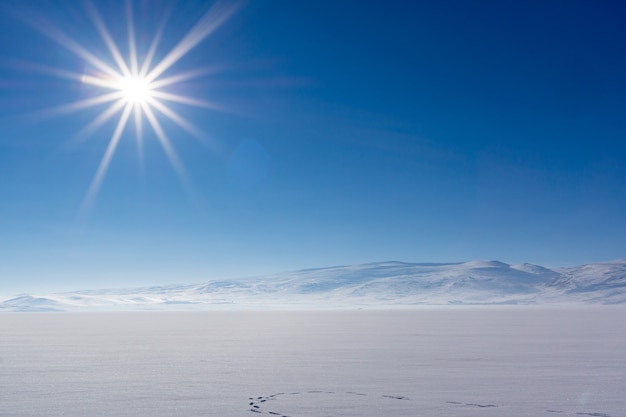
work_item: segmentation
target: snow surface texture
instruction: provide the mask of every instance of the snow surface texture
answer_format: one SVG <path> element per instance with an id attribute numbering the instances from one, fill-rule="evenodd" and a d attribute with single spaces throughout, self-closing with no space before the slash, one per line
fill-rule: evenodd
<path id="1" fill-rule="evenodd" d="M 623 417 L 626 404 L 626 323 L 622 306 L 537 307 L 499 306 L 453 307 L 386 311 L 194 312 L 23 314 L 0 314 L 0 416 L 15 417 L 121 417 L 280 416 L 303 417 L 397 417 L 434 416 L 459 417 Z"/>
<path id="2" fill-rule="evenodd" d="M 194 310 L 346 308 L 463 304 L 512 304 L 579 303 L 617 304 L 626 303 L 626 259 L 555 270 L 531 264 L 510 265 L 496 261 L 476 261 L 444 264 L 387 262 L 304 270 L 251 278 L 214 281 L 199 284 L 159 286 L 142 288 L 84 291 L 54 294 L 22 295 L 0 300 L 0 311 L 65 311 L 88 310 L 100 311 L 123 310 Z"/>

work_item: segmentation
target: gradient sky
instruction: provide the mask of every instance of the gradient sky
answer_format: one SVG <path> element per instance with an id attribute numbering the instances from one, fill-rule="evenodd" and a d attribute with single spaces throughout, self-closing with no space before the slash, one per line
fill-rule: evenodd
<path id="1" fill-rule="evenodd" d="M 231 19 L 171 68 L 171 73 L 209 66 L 219 70 L 180 86 L 179 93 L 218 102 L 223 112 L 181 105 L 171 106 L 201 129 L 206 138 L 198 140 L 166 119 L 160 118 L 188 175 L 189 185 L 182 182 L 148 127 L 140 157 L 132 126 L 127 128 L 92 207 L 84 213 L 80 208 L 116 124 L 112 120 L 84 141 L 71 138 L 106 107 L 99 107 L 57 117 L 43 117 L 39 111 L 89 97 L 94 93 L 88 86 L 33 69 L 38 64 L 80 73 L 90 70 L 85 62 L 29 25 L 34 16 L 44 16 L 100 58 L 113 62 L 80 1 L 0 1 L 0 294 L 184 282 L 255 275 L 295 269 L 388 260 L 439 262 L 483 259 L 565 266 L 626 257 L 626 7 L 621 1 L 367 1 L 271 0 L 246 2 Z M 164 55 L 213 4 L 205 1 L 133 1 L 140 49 L 145 50 L 169 5 L 170 15 L 159 54 Z M 127 49 L 123 1 L 95 0 L 95 5 L 123 51 Z"/>

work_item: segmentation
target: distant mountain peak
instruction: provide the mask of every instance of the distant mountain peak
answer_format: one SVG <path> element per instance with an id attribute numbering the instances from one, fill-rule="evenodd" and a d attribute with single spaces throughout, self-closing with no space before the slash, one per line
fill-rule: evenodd
<path id="1" fill-rule="evenodd" d="M 488 261 L 480 260 L 472 260 L 474 261 L 469 261 L 462 264 L 464 265 L 476 268 L 507 268 L 511 265 L 495 260 Z"/>

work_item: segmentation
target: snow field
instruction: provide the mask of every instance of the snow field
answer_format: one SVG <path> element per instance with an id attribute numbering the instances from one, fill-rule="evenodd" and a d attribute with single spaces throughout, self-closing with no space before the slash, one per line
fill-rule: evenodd
<path id="1" fill-rule="evenodd" d="M 0 314 L 0 417 L 44 416 L 49 417 L 124 416 L 237 416 L 274 415 L 296 417 L 416 416 L 421 415 L 462 417 L 543 416 L 623 416 L 626 403 L 626 327 L 623 307 L 545 308 L 527 306 L 497 307 L 450 307 L 387 311 L 179 312 Z"/>

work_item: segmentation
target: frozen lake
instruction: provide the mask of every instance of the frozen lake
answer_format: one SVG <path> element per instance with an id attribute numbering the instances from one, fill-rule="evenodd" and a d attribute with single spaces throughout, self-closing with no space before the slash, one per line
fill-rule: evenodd
<path id="1" fill-rule="evenodd" d="M 193 416 L 387 417 L 430 416 L 462 417 L 626 416 L 626 309 L 614 307 L 576 308 L 498 307 L 476 308 L 448 307 L 390 311 L 127 313 L 0 313 L 0 417 Z"/>

